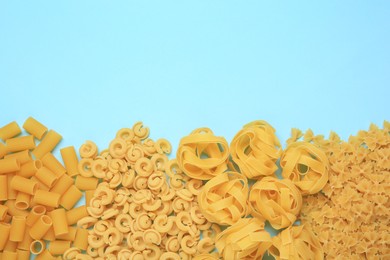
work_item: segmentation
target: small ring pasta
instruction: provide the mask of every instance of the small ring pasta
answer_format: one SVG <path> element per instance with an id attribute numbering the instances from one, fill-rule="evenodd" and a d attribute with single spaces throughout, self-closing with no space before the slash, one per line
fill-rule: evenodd
<path id="1" fill-rule="evenodd" d="M 87 140 L 84 144 L 80 146 L 79 151 L 80 157 L 83 158 L 90 158 L 92 159 L 96 157 L 98 153 L 98 149 L 96 144 L 94 142 Z"/>

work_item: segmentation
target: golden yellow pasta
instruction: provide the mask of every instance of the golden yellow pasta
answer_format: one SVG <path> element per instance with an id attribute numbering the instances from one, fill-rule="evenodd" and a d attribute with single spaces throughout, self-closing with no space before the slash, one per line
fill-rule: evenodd
<path id="1" fill-rule="evenodd" d="M 25 229 L 23 240 L 17 244 L 17 248 L 21 250 L 26 250 L 30 251 L 30 246 L 33 240 L 29 234 L 30 228 L 29 226 L 26 226 Z"/>
<path id="2" fill-rule="evenodd" d="M 328 180 L 328 170 L 329 166 L 328 159 L 323 151 L 310 142 L 296 142 L 288 145 L 287 149 L 283 153 L 280 162 L 283 178 L 289 179 L 299 188 L 303 195 L 313 194 L 319 192 L 326 184 Z"/>
<path id="3" fill-rule="evenodd" d="M 84 191 L 89 190 L 95 190 L 98 184 L 99 179 L 92 177 L 84 177 L 80 175 L 79 174 L 76 178 L 75 182 L 75 186 L 79 189 Z"/>
<path id="4" fill-rule="evenodd" d="M 69 226 L 68 229 L 68 233 L 62 235 L 56 236 L 56 239 L 60 240 L 73 241 L 74 241 L 74 240 L 76 236 L 77 228 L 72 226 Z"/>
<path id="5" fill-rule="evenodd" d="M 29 260 L 30 258 L 30 251 L 28 250 L 17 249 L 16 251 L 17 255 L 17 259 L 20 260 Z"/>
<path id="6" fill-rule="evenodd" d="M 81 219 L 87 216 L 88 216 L 87 207 L 84 205 L 79 207 L 71 209 L 66 212 L 66 218 L 68 225 L 72 225 L 75 224 Z"/>
<path id="7" fill-rule="evenodd" d="M 63 175 L 62 175 L 50 190 L 52 192 L 59 193 L 57 194 L 63 195 L 74 183 L 74 179 L 69 176 L 65 174 Z"/>
<path id="8" fill-rule="evenodd" d="M 42 162 L 39 160 L 31 160 L 25 163 L 20 166 L 20 169 L 16 174 L 22 177 L 29 178 L 33 176 L 34 176 L 38 169 L 42 167 Z"/>
<path id="9" fill-rule="evenodd" d="M 79 174 L 78 169 L 78 160 L 76 152 L 74 147 L 72 146 L 67 147 L 63 148 L 60 150 L 62 158 L 64 162 L 65 167 L 69 176 L 75 176 Z"/>
<path id="10" fill-rule="evenodd" d="M 55 157 L 52 153 L 46 153 L 42 158 L 41 160 L 44 166 L 53 172 L 58 176 L 60 177 L 64 174 L 66 173 L 66 169 L 64 167 Z"/>
<path id="11" fill-rule="evenodd" d="M 47 186 L 34 175 L 34 176 L 31 177 L 30 180 L 34 181 L 37 183 L 38 189 L 36 190 L 40 190 L 49 191 L 50 189 L 51 188 Z M 33 200 L 33 205 L 35 205 L 34 202 Z"/>
<path id="12" fill-rule="evenodd" d="M 281 152 L 281 145 L 275 133 L 275 129 L 265 121 L 258 120 L 247 124 L 234 137 L 230 146 L 230 150 L 233 161 L 237 164 L 242 174 L 251 179 L 258 179 L 263 176 L 272 175 L 277 169 L 276 162 L 280 156 Z"/>
<path id="13" fill-rule="evenodd" d="M 26 223 L 26 217 L 22 216 L 13 216 L 10 230 L 9 240 L 15 242 L 20 242 L 23 240 L 25 231 Z"/>
<path id="14" fill-rule="evenodd" d="M 30 213 L 26 210 L 21 210 L 17 208 L 16 208 L 15 204 L 15 200 L 9 200 L 11 199 L 7 200 L 5 204 L 4 205 L 8 207 L 8 214 L 11 216 L 26 216 Z"/>
<path id="15" fill-rule="evenodd" d="M 4 220 L 6 216 L 8 211 L 8 207 L 4 205 L 1 205 L 0 203 L 0 221 L 3 221 Z"/>
<path id="16" fill-rule="evenodd" d="M 24 150 L 19 152 L 13 153 L 11 153 L 4 156 L 5 159 L 9 159 L 14 158 L 12 159 L 17 159 L 18 161 L 21 165 L 26 163 L 32 160 L 31 155 L 29 150 Z"/>
<path id="17" fill-rule="evenodd" d="M 50 243 L 48 250 L 52 255 L 61 255 L 71 247 L 71 241 L 67 241 L 55 240 Z"/>
<path id="18" fill-rule="evenodd" d="M 82 250 L 86 250 L 88 246 L 88 231 L 87 229 L 79 228 L 78 227 L 75 239 L 73 242 L 73 246 Z"/>
<path id="19" fill-rule="evenodd" d="M 7 139 L 6 142 L 7 152 L 9 153 L 22 151 L 26 150 L 30 150 L 35 148 L 35 143 L 34 136 L 30 135 L 26 136 L 24 136 Z"/>
<path id="20" fill-rule="evenodd" d="M 47 153 L 51 152 L 57 145 L 61 140 L 62 138 L 62 136 L 53 130 L 50 130 L 44 137 L 42 140 L 32 152 L 36 159 L 40 159 Z"/>
<path id="21" fill-rule="evenodd" d="M 0 174 L 3 174 L 15 172 L 19 170 L 20 168 L 20 162 L 15 158 L 3 158 L 5 159 L 0 159 Z"/>
<path id="22" fill-rule="evenodd" d="M 35 174 L 35 177 L 46 186 L 50 188 L 55 184 L 58 179 L 58 176 L 47 168 L 43 166 L 38 169 Z"/>
<path id="23" fill-rule="evenodd" d="M 0 128 L 0 139 L 2 139 L 4 141 L 15 136 L 19 135 L 21 132 L 21 130 L 19 126 L 16 122 L 17 121 L 14 121 Z"/>
<path id="24" fill-rule="evenodd" d="M 286 179 L 280 180 L 273 177 L 265 177 L 254 184 L 251 188 L 249 196 L 249 200 L 252 210 L 251 214 L 256 217 L 265 218 L 271 224 L 274 229 L 281 229 L 292 225 L 296 220 L 302 206 L 302 195 L 298 189 L 290 180 Z"/>
<path id="25" fill-rule="evenodd" d="M 98 153 L 98 149 L 95 143 L 91 141 L 87 140 L 84 144 L 80 146 L 79 151 L 80 157 L 83 158 L 90 158 L 94 159 L 97 155 Z"/>
<path id="26" fill-rule="evenodd" d="M 43 240 L 48 241 L 55 241 L 56 239 L 56 238 L 53 227 L 52 225 L 42 238 Z M 47 215 L 51 217 L 50 211 Z"/>
<path id="27" fill-rule="evenodd" d="M 29 233 L 32 238 L 36 240 L 38 240 L 42 238 L 46 233 L 52 225 L 52 220 L 49 216 L 45 215 L 43 215 L 38 218 L 38 219 L 32 226 L 30 229 Z"/>
<path id="28" fill-rule="evenodd" d="M 7 147 L 2 143 L 0 141 L 0 159 L 4 157 L 5 154 L 6 156 L 7 151 Z"/>
<path id="29" fill-rule="evenodd" d="M 17 260 L 18 258 L 18 256 L 16 252 L 12 251 L 4 250 L 3 255 L 2 254 L 3 259 L 10 260 Z"/>
<path id="30" fill-rule="evenodd" d="M 50 212 L 50 216 L 52 219 L 53 227 L 55 235 L 56 236 L 63 235 L 69 232 L 66 214 L 65 210 L 62 208 L 58 208 L 60 209 L 56 209 Z"/>
<path id="31" fill-rule="evenodd" d="M 249 213 L 249 209 L 247 203 L 249 189 L 246 177 L 244 175 L 234 172 L 225 172 L 216 176 L 207 182 L 203 188 L 198 198 L 199 207 L 204 215 L 209 221 L 224 225 L 231 225 L 238 221 L 240 218 L 244 217 Z"/>
<path id="32" fill-rule="evenodd" d="M 17 244 L 19 243 L 9 240 L 8 241 L 5 246 L 4 249 L 4 251 L 15 252 L 17 248 Z"/>
<path id="33" fill-rule="evenodd" d="M 200 128 L 195 130 L 188 136 L 181 139 L 179 145 L 177 152 L 177 160 L 180 167 L 184 172 L 188 176 L 195 179 L 208 180 L 217 175 L 223 172 L 227 169 L 227 163 L 229 152 L 227 141 L 222 137 L 215 136 L 211 130 L 207 128 Z"/>
<path id="34" fill-rule="evenodd" d="M 13 174 L 7 174 L 7 192 L 8 200 L 15 200 L 17 195 L 17 191 L 11 187 L 11 183 L 13 178 L 14 178 L 15 175 Z"/>
<path id="35" fill-rule="evenodd" d="M 24 210 L 28 209 L 30 207 L 31 195 L 22 192 L 18 192 L 15 201 L 15 206 L 17 209 Z"/>
<path id="36" fill-rule="evenodd" d="M 48 129 L 48 128 L 38 121 L 32 117 L 28 117 L 30 118 L 27 118 L 23 125 L 23 128 L 29 133 L 38 139 L 41 140 L 43 136 L 44 136 Z"/>
<path id="37" fill-rule="evenodd" d="M 55 257 L 47 250 L 43 250 L 40 254 L 36 255 L 35 260 L 61 260 L 62 258 L 60 259 Z"/>
<path id="38" fill-rule="evenodd" d="M 220 233 L 216 238 L 215 244 L 221 256 L 225 259 L 261 259 L 272 244 L 272 240 L 268 232 L 264 230 L 264 222 L 256 218 L 243 218 Z"/>
<path id="39" fill-rule="evenodd" d="M 60 205 L 66 209 L 69 210 L 74 207 L 74 206 L 81 198 L 83 194 L 82 193 L 75 185 L 72 185 L 62 196 L 60 200 Z"/>
<path id="40" fill-rule="evenodd" d="M 4 248 L 8 240 L 11 227 L 11 225 L 7 223 L 1 222 L 0 223 L 0 250 L 1 252 Z"/>
<path id="41" fill-rule="evenodd" d="M 320 260 L 324 259 L 324 254 L 321 246 L 318 240 L 312 232 L 303 225 L 301 226 L 292 226 L 284 230 L 276 236 L 273 239 L 272 247 L 270 247 L 269 251 L 271 255 L 277 259 L 309 259 Z"/>
<path id="42" fill-rule="evenodd" d="M 57 208 L 59 206 L 60 202 L 60 198 L 61 198 L 60 194 L 53 192 L 42 190 L 37 190 L 35 194 L 34 193 L 33 201 L 34 203 L 39 204 L 45 206 Z"/>
<path id="43" fill-rule="evenodd" d="M 4 201 L 8 200 L 8 184 L 7 175 L 0 175 L 0 201 Z"/>
<path id="44" fill-rule="evenodd" d="M 44 250 L 46 246 L 46 243 L 42 240 L 35 240 L 31 243 L 30 248 L 30 252 L 35 255 L 37 255 L 41 254 Z"/>
<path id="45" fill-rule="evenodd" d="M 93 190 L 88 190 L 86 191 L 85 192 L 85 205 L 89 206 L 90 204 L 90 202 L 93 197 L 95 191 Z"/>
<path id="46" fill-rule="evenodd" d="M 32 195 L 34 195 L 37 190 L 38 186 L 37 187 L 37 182 L 30 179 L 29 179 L 15 175 L 12 179 L 11 183 L 11 188 L 17 191 L 26 193 Z"/>

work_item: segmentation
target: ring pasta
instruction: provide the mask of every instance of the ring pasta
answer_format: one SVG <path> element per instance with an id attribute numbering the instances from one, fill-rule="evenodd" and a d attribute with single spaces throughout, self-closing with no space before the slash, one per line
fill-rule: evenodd
<path id="1" fill-rule="evenodd" d="M 38 121 L 32 117 L 28 117 L 30 118 L 27 118 L 23 125 L 23 128 L 29 133 L 38 139 L 41 140 L 43 136 L 44 136 L 48 129 L 48 128 Z"/>
<path id="2" fill-rule="evenodd" d="M 67 170 L 67 174 L 72 177 L 73 176 L 75 176 L 79 174 L 78 169 L 78 160 L 76 152 L 74 147 L 72 146 L 67 147 L 63 148 L 60 150 L 62 158 L 64 162 L 66 170 Z"/>
<path id="3" fill-rule="evenodd" d="M 19 135 L 21 132 L 21 130 L 19 126 L 16 121 L 14 121 L 0 128 L 0 139 L 2 139 L 4 141 L 15 136 Z"/>
<path id="4" fill-rule="evenodd" d="M 33 136 L 31 135 L 27 135 L 29 136 L 14 137 L 16 138 L 7 139 L 6 142 L 7 151 L 8 153 L 34 149 L 36 145 L 35 146 L 35 141 Z"/>
<path id="5" fill-rule="evenodd" d="M 3 158 L 5 159 L 0 159 L 0 174 L 3 174 L 15 172 L 19 170 L 20 168 L 20 162 L 15 158 Z"/>
<path id="6" fill-rule="evenodd" d="M 237 164 L 242 174 L 243 174 L 250 179 L 259 179 L 260 177 L 273 174 L 277 169 L 276 161 L 280 157 L 281 149 L 281 145 L 275 134 L 275 129 L 265 121 L 258 120 L 250 123 L 244 126 L 243 129 L 238 132 L 234 138 L 230 146 L 230 149 L 233 161 Z"/>
<path id="7" fill-rule="evenodd" d="M 38 187 L 38 183 L 36 181 L 15 175 L 12 179 L 11 184 L 11 188 L 17 191 L 26 193 L 32 195 L 34 195 L 36 192 Z"/>
<path id="8" fill-rule="evenodd" d="M 36 147 L 32 152 L 36 158 L 36 159 L 40 159 L 47 153 L 51 152 L 57 145 L 61 140 L 62 138 L 62 136 L 53 130 L 49 130 L 42 140 Z"/>
<path id="9" fill-rule="evenodd" d="M 302 196 L 299 190 L 292 182 L 287 179 L 281 180 L 271 177 L 264 177 L 263 179 L 255 183 L 251 188 L 249 196 L 249 200 L 252 210 L 251 215 L 268 220 L 274 229 L 281 229 L 292 225 L 296 220 L 302 206 Z"/>
<path id="10" fill-rule="evenodd" d="M 15 201 L 15 207 L 18 209 L 22 210 L 26 210 L 30 207 L 31 195 L 22 192 L 18 192 Z"/>

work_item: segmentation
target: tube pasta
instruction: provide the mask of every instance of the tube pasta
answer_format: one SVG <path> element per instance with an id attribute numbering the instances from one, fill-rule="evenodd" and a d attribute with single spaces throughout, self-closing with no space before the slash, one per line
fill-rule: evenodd
<path id="1" fill-rule="evenodd" d="M 38 139 L 41 140 L 43 136 L 44 136 L 48 129 L 48 128 L 38 121 L 32 117 L 28 117 L 30 118 L 27 118 L 23 125 L 23 128 L 29 133 Z"/>
<path id="2" fill-rule="evenodd" d="M 69 226 L 68 229 L 69 230 L 68 233 L 61 235 L 56 236 L 56 239 L 60 240 L 73 241 L 74 241 L 76 236 L 77 230 L 77 228 L 72 226 Z"/>
<path id="3" fill-rule="evenodd" d="M 38 240 L 42 238 L 46 233 L 52 225 L 52 220 L 49 216 L 45 215 L 43 215 L 34 223 L 29 232 L 30 235 L 33 239 Z"/>
<path id="4" fill-rule="evenodd" d="M 231 225 L 236 222 L 242 217 L 244 217 L 249 213 L 247 202 L 248 192 L 249 190 L 247 180 L 245 176 L 235 172 L 226 172 L 215 177 L 208 181 L 201 192 L 198 199 L 199 207 L 204 215 L 209 221 L 224 225 Z"/>
<path id="5" fill-rule="evenodd" d="M 76 186 L 72 185 L 62 196 L 60 200 L 60 205 L 66 209 L 69 210 L 74 207 L 74 206 L 81 198 L 83 194 L 82 193 Z"/>
<path id="6" fill-rule="evenodd" d="M 17 248 L 21 250 L 25 250 L 30 251 L 30 246 L 33 241 L 33 240 L 29 234 L 30 227 L 28 226 L 26 226 L 25 229 L 24 236 L 22 241 L 18 242 L 17 247 Z"/>
<path id="7" fill-rule="evenodd" d="M 79 174 L 76 178 L 75 185 L 78 189 L 83 190 L 95 190 L 98 184 L 99 179 L 92 177 L 84 177 L 80 175 Z"/>
<path id="8" fill-rule="evenodd" d="M 75 176 L 79 174 L 78 169 L 78 160 L 76 152 L 74 147 L 73 146 L 69 146 L 69 147 L 62 148 L 60 151 L 64 162 L 65 167 L 69 176 Z"/>
<path id="9" fill-rule="evenodd" d="M 44 250 L 46 246 L 46 243 L 42 240 L 34 240 L 31 244 L 30 248 L 30 252 L 35 255 L 37 255 L 41 254 Z"/>
<path id="10" fill-rule="evenodd" d="M 15 175 L 12 179 L 11 184 L 11 188 L 17 191 L 26 193 L 32 195 L 34 195 L 37 190 L 38 186 L 37 187 L 37 182 L 33 181 L 33 180 L 22 177 Z"/>
<path id="11" fill-rule="evenodd" d="M 36 255 L 35 260 L 59 260 L 61 259 L 55 258 L 48 250 L 44 250 L 38 255 Z"/>
<path id="12" fill-rule="evenodd" d="M 17 159 L 20 165 L 24 164 L 32 160 L 31 155 L 29 150 L 25 150 L 23 151 L 22 151 L 5 155 L 4 158 L 5 159 Z"/>
<path id="13" fill-rule="evenodd" d="M 8 214 L 11 216 L 27 216 L 29 214 L 28 211 L 24 210 L 19 210 L 21 209 L 16 208 L 15 204 L 15 200 L 9 200 L 11 199 L 7 200 L 5 204 L 4 205 L 8 207 Z"/>
<path id="14" fill-rule="evenodd" d="M 19 242 L 23 240 L 24 236 L 25 229 L 26 223 L 26 217 L 22 216 L 13 216 L 10 230 L 9 240 L 15 242 Z"/>
<path id="15" fill-rule="evenodd" d="M 18 249 L 16 250 L 17 258 L 19 260 L 29 260 L 30 258 L 30 251 L 28 250 L 24 250 Z"/>
<path id="16" fill-rule="evenodd" d="M 41 160 L 44 166 L 54 173 L 58 176 L 60 177 L 64 174 L 66 173 L 66 169 L 64 167 L 55 157 L 52 153 L 46 153 L 42 158 Z"/>
<path id="17" fill-rule="evenodd" d="M 36 158 L 36 159 L 40 159 L 47 153 L 51 152 L 58 144 L 61 141 L 62 137 L 62 136 L 53 130 L 49 130 L 42 140 L 36 147 L 32 152 Z"/>
<path id="18" fill-rule="evenodd" d="M 17 191 L 11 187 L 11 183 L 15 175 L 13 174 L 7 174 L 7 192 L 8 200 L 15 200 L 17 195 Z"/>
<path id="19" fill-rule="evenodd" d="M 3 158 L 5 159 L 0 159 L 0 174 L 4 174 L 18 171 L 20 168 L 20 162 L 15 158 Z"/>
<path id="20" fill-rule="evenodd" d="M 2 254 L 3 259 L 12 260 L 17 260 L 18 258 L 18 256 L 16 252 L 12 251 L 4 250 L 3 255 Z"/>
<path id="21" fill-rule="evenodd" d="M 37 179 L 45 185 L 50 188 L 55 184 L 58 179 L 58 176 L 54 173 L 45 167 L 43 166 L 36 171 L 35 175 Z"/>
<path id="22" fill-rule="evenodd" d="M 10 224 L 2 222 L 0 222 L 0 250 L 1 252 L 4 248 L 8 240 L 10 232 L 11 226 Z"/>
<path id="23" fill-rule="evenodd" d="M 8 207 L 0 204 L 0 221 L 3 221 L 4 220 L 6 216 L 8 211 Z"/>
<path id="24" fill-rule="evenodd" d="M 29 136 L 24 136 L 7 139 L 6 142 L 7 151 L 8 153 L 17 152 L 25 150 L 30 150 L 35 148 L 35 141 L 33 136 L 31 135 L 27 135 Z"/>
<path id="25" fill-rule="evenodd" d="M 8 200 L 8 184 L 7 175 L 0 175 L 0 201 L 4 201 Z"/>
<path id="26" fill-rule="evenodd" d="M 77 231 L 75 239 L 73 242 L 73 246 L 82 250 L 86 250 L 88 246 L 88 231 L 87 229 L 79 228 Z"/>
<path id="27" fill-rule="evenodd" d="M 282 174 L 284 178 L 289 179 L 299 188 L 303 195 L 313 194 L 319 192 L 326 184 L 328 180 L 328 160 L 324 152 L 311 143 L 305 142 L 296 142 L 290 144 L 284 152 L 281 158 L 280 163 L 282 170 Z"/>
<path id="28" fill-rule="evenodd" d="M 56 240 L 50 243 L 48 250 L 52 255 L 61 255 L 68 250 L 71 246 L 71 242 L 70 241 L 66 241 Z"/>
<path id="29" fill-rule="evenodd" d="M 57 208 L 59 206 L 60 202 L 60 198 L 62 199 L 60 195 L 60 194 L 43 190 L 37 190 L 35 194 L 34 193 L 33 201 L 34 203 L 43 205 L 45 206 Z"/>
<path id="30" fill-rule="evenodd" d="M 60 235 L 63 235 L 69 232 L 66 214 L 65 210 L 61 208 L 60 208 L 50 212 L 50 216 L 52 219 L 53 226 L 54 232 L 56 237 Z"/>
<path id="31" fill-rule="evenodd" d="M 20 210 L 26 210 L 30 207 L 31 195 L 22 192 L 18 192 L 15 201 L 15 207 Z"/>
<path id="32" fill-rule="evenodd" d="M 21 130 L 19 126 L 16 122 L 17 121 L 14 121 L 0 128 L 0 139 L 2 139 L 4 141 L 15 136 L 19 135 L 21 132 Z"/>
<path id="33" fill-rule="evenodd" d="M 207 128 L 200 128 L 195 130 L 188 136 L 181 139 L 177 152 L 177 160 L 180 167 L 189 177 L 196 179 L 207 180 L 223 172 L 227 169 L 227 161 L 229 153 L 228 150 L 228 144 L 224 138 L 215 136 L 211 130 Z"/>
<path id="34" fill-rule="evenodd" d="M 74 180 L 70 177 L 67 175 L 65 174 L 61 176 L 51 189 L 50 191 L 62 195 L 74 184 Z"/>
<path id="35" fill-rule="evenodd" d="M 220 233 L 216 238 L 215 245 L 221 255 L 224 259 L 261 259 L 265 253 L 272 244 L 271 238 L 268 232 L 264 230 L 264 222 L 256 218 L 243 218 Z"/>
<path id="36" fill-rule="evenodd" d="M 272 177 L 264 177 L 263 179 L 255 183 L 251 188 L 249 200 L 252 210 L 252 215 L 260 218 L 264 217 L 275 229 L 281 229 L 292 225 L 296 220 L 302 206 L 302 196 L 297 187 L 288 179 L 279 180 Z"/>
<path id="37" fill-rule="evenodd" d="M 33 176 L 34 176 L 38 169 L 40 169 L 42 166 L 42 162 L 39 160 L 31 160 L 20 166 L 20 169 L 16 174 L 22 177 L 29 178 Z"/>
<path id="38" fill-rule="evenodd" d="M 7 153 L 7 149 L 6 146 L 2 143 L 0 141 L 0 159 L 4 157 L 4 155 L 8 154 Z"/>
<path id="39" fill-rule="evenodd" d="M 250 179 L 257 179 L 263 176 L 273 174 L 277 169 L 276 161 L 280 157 L 281 151 L 281 145 L 275 134 L 275 129 L 265 121 L 258 120 L 247 124 L 235 136 L 230 146 L 230 149 L 233 161 L 238 165 L 241 172 L 243 174 Z"/>
<path id="40" fill-rule="evenodd" d="M 28 215 L 26 221 L 26 225 L 31 227 L 38 219 L 46 213 L 46 209 L 44 206 L 40 205 L 35 205 L 37 206 L 34 206 Z"/>
<path id="41" fill-rule="evenodd" d="M 54 230 L 52 225 L 42 238 L 43 240 L 50 241 L 50 242 L 56 240 L 56 239 L 55 235 Z M 49 212 L 48 215 L 49 216 L 51 217 L 51 215 Z"/>

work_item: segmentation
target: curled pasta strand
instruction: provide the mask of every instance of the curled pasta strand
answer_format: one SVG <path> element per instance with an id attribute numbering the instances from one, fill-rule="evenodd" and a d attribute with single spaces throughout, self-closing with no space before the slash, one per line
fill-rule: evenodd
<path id="1" fill-rule="evenodd" d="M 125 141 L 124 140 L 119 138 L 114 138 L 116 139 L 112 140 L 109 146 L 109 151 L 110 155 L 114 158 L 124 158 L 126 154 L 127 149 L 127 145 Z"/>
<path id="2" fill-rule="evenodd" d="M 156 141 L 155 146 L 157 153 L 162 154 L 170 154 L 172 149 L 170 142 L 168 140 L 161 138 Z"/>
<path id="3" fill-rule="evenodd" d="M 93 159 L 97 156 L 98 152 L 98 150 L 97 146 L 94 142 L 87 140 L 84 144 L 80 146 L 79 151 L 79 155 L 80 153 L 81 158 L 89 158 Z"/>
<path id="4" fill-rule="evenodd" d="M 125 155 L 125 159 L 132 164 L 135 164 L 137 160 L 138 160 L 144 157 L 144 151 L 142 146 L 138 144 L 132 144 L 128 146 L 128 149 Z"/>
<path id="5" fill-rule="evenodd" d="M 138 122 L 136 123 L 135 123 L 132 129 L 133 129 L 135 136 L 139 137 L 142 140 L 146 139 L 149 135 L 149 129 L 148 127 L 144 127 L 142 122 Z"/>
<path id="6" fill-rule="evenodd" d="M 81 252 L 82 251 L 78 248 L 76 247 L 72 247 L 68 249 L 63 253 L 63 259 L 66 260 L 71 260 L 76 259 L 76 255 L 80 254 Z"/>
<path id="7" fill-rule="evenodd" d="M 135 135 L 133 130 L 129 128 L 123 128 L 118 131 L 117 130 L 116 138 L 119 138 L 127 142 L 131 142 L 133 139 Z"/>
<path id="8" fill-rule="evenodd" d="M 81 176 L 86 177 L 92 177 L 94 176 L 94 172 L 93 174 L 92 169 L 93 159 L 89 158 L 82 158 L 79 162 L 78 166 L 78 170 Z"/>

